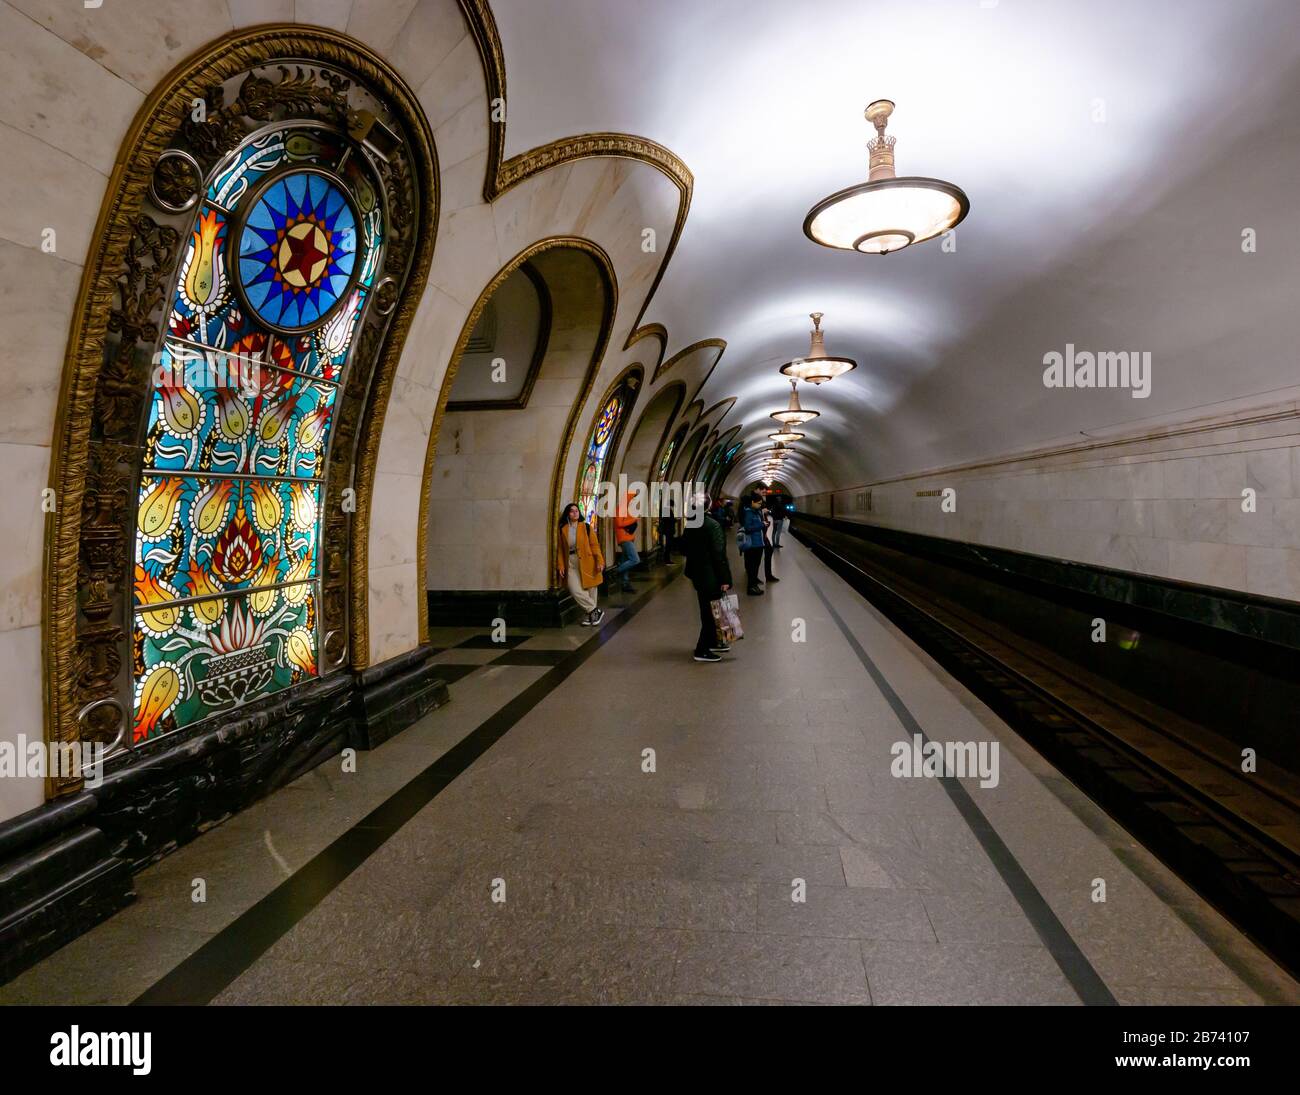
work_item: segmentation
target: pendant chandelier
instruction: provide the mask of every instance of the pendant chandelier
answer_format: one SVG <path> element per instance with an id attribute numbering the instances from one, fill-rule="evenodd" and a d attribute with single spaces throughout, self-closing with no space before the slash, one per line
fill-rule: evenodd
<path id="1" fill-rule="evenodd" d="M 804 439 L 806 435 L 802 433 L 787 429 L 772 433 L 767 436 L 774 442 L 785 443 L 792 443 Z"/>
<path id="2" fill-rule="evenodd" d="M 827 355 L 824 344 L 824 334 L 819 327 L 823 312 L 810 313 L 813 324 L 810 351 L 806 357 L 793 359 L 780 367 L 780 373 L 819 385 L 856 368 L 857 363 L 852 359 Z"/>
<path id="3" fill-rule="evenodd" d="M 771 417 L 783 425 L 794 426 L 803 424 L 818 416 L 820 412 L 805 409 L 801 406 L 797 391 L 797 380 L 791 379 L 791 385 L 792 391 L 787 409 L 770 413 Z"/>
<path id="4" fill-rule="evenodd" d="M 812 208 L 804 222 L 805 235 L 824 246 L 873 254 L 886 254 L 937 236 L 959 224 L 970 210 L 967 195 L 956 185 L 928 177 L 895 177 L 894 158 L 895 138 L 884 133 L 895 103 L 880 99 L 866 107 L 865 116 L 874 126 L 878 135 L 867 144 L 870 152 L 868 181 L 830 195 Z"/>

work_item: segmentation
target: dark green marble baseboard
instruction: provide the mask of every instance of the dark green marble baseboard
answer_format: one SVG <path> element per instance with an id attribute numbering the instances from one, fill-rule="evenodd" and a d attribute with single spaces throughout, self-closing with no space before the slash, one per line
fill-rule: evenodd
<path id="1" fill-rule="evenodd" d="M 359 672 L 339 672 L 112 758 L 100 784 L 0 823 L 0 983 L 7 980 L 131 902 L 133 895 L 132 875 L 347 748 L 374 749 L 450 698 L 428 646 Z"/>

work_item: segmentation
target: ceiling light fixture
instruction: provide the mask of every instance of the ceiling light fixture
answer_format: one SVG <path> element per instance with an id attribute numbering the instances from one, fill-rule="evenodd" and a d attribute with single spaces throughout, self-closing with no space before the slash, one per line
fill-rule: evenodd
<path id="1" fill-rule="evenodd" d="M 787 409 L 771 413 L 770 417 L 783 424 L 793 426 L 803 424 L 818 416 L 820 412 L 802 409 L 797 392 L 797 383 L 796 379 L 791 379 L 792 392 Z"/>
<path id="2" fill-rule="evenodd" d="M 969 199 L 960 188 L 943 180 L 921 177 L 896 177 L 894 163 L 895 138 L 884 133 L 895 104 L 890 100 L 876 100 L 865 109 L 865 117 L 874 124 L 878 136 L 867 143 L 870 154 L 868 182 L 839 191 L 815 205 L 804 220 L 804 231 L 809 238 L 824 246 L 873 254 L 886 254 L 937 236 L 959 224 L 969 212 Z"/>
<path id="3" fill-rule="evenodd" d="M 793 359 L 780 367 L 780 373 L 819 385 L 856 368 L 857 363 L 853 359 L 828 356 L 824 344 L 824 334 L 820 328 L 820 321 L 824 314 L 819 312 L 809 314 L 814 323 L 808 357 Z"/>
<path id="4" fill-rule="evenodd" d="M 785 443 L 792 443 L 804 439 L 806 435 L 802 433 L 790 430 L 781 430 L 768 435 L 769 439 L 774 442 Z"/>

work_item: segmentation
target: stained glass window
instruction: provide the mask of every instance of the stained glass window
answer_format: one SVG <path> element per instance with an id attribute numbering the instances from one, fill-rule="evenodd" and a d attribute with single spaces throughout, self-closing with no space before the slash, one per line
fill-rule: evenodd
<path id="1" fill-rule="evenodd" d="M 657 471 L 657 479 L 662 482 L 667 480 L 673 457 L 686 432 L 686 428 L 684 425 L 672 438 L 665 448 L 660 460 Z"/>
<path id="2" fill-rule="evenodd" d="M 354 341 L 381 259 L 384 220 L 381 193 L 366 154 L 342 135 L 319 126 L 287 125 L 252 138 L 214 169 L 198 207 L 177 276 L 151 392 L 136 520 L 132 665 L 135 686 L 132 741 L 139 743 L 318 675 L 321 508 L 333 413 Z"/>
<path id="3" fill-rule="evenodd" d="M 592 430 L 580 478 L 577 502 L 584 519 L 589 522 L 593 519 L 605 465 L 619 435 L 621 426 L 634 399 L 639 378 L 630 376 L 622 381 L 609 396 L 599 412 Z"/>

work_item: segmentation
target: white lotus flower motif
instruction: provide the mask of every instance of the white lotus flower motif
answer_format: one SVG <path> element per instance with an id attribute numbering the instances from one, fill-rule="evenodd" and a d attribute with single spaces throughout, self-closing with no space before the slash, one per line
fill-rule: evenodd
<path id="1" fill-rule="evenodd" d="M 208 639 L 214 651 L 219 654 L 228 654 L 240 650 L 254 647 L 262 641 L 264 624 L 253 617 L 250 613 L 235 606 L 216 631 L 209 634 Z"/>

